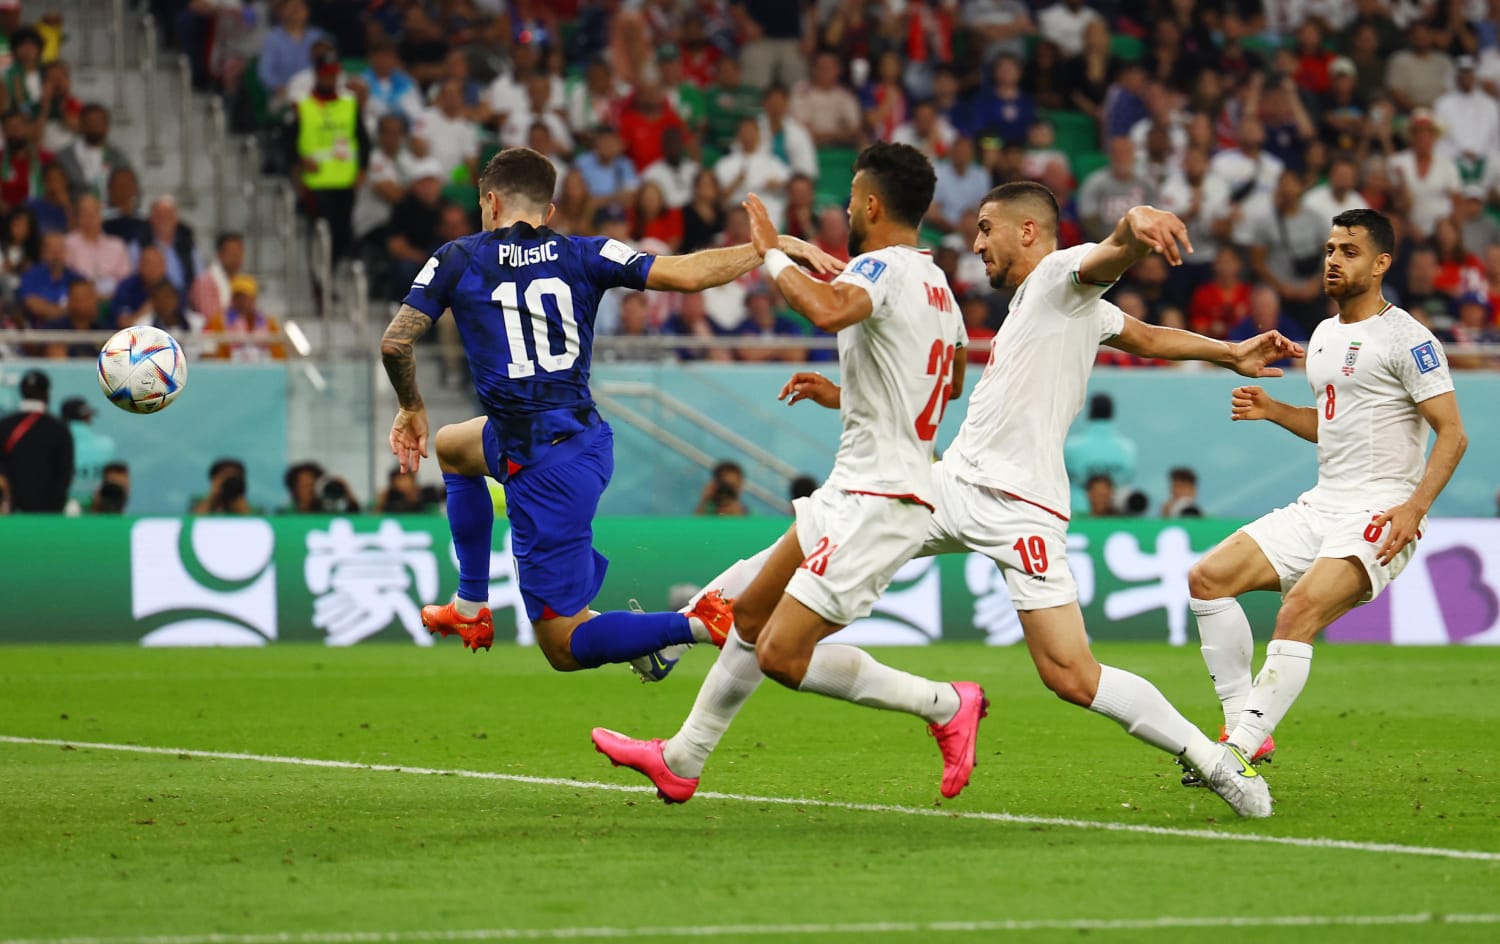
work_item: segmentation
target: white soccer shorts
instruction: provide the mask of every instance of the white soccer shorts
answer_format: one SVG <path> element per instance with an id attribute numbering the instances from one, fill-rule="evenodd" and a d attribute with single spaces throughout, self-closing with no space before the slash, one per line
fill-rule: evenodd
<path id="1" fill-rule="evenodd" d="M 794 502 L 797 534 L 805 559 L 786 587 L 787 593 L 830 622 L 844 626 L 868 615 L 901 566 L 917 554 L 931 514 L 930 509 L 914 501 L 848 492 L 825 486 Z"/>
<path id="2" fill-rule="evenodd" d="M 1413 540 L 1387 565 L 1380 564 L 1377 554 L 1387 535 L 1385 528 L 1376 531 L 1374 523 L 1379 511 L 1343 512 L 1322 511 L 1300 501 L 1275 510 L 1239 529 L 1256 542 L 1278 575 L 1284 597 L 1318 558 L 1357 559 L 1368 575 L 1371 590 L 1360 602 L 1367 603 L 1376 598 L 1402 571 L 1415 553 L 1417 541 Z M 1426 531 L 1428 520 L 1424 517 L 1418 528 L 1418 537 Z"/>

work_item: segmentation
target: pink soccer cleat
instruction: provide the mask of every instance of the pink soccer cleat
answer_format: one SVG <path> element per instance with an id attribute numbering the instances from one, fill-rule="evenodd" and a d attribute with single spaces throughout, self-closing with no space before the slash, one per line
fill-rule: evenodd
<path id="1" fill-rule="evenodd" d="M 956 797 L 967 785 L 976 762 L 977 734 L 980 720 L 986 716 L 989 704 L 980 685 L 970 682 L 958 682 L 952 684 L 960 699 L 960 706 L 953 719 L 944 725 L 930 724 L 929 731 L 937 741 L 944 760 L 944 771 L 941 784 L 941 793 L 946 798 Z"/>
<path id="2" fill-rule="evenodd" d="M 626 766 L 643 774 L 656 786 L 659 797 L 667 804 L 685 803 L 692 797 L 699 784 L 699 778 L 684 778 L 673 773 L 666 764 L 663 752 L 665 743 L 662 739 L 638 740 L 605 728 L 594 728 L 591 736 L 597 751 L 609 758 L 614 766 Z"/>

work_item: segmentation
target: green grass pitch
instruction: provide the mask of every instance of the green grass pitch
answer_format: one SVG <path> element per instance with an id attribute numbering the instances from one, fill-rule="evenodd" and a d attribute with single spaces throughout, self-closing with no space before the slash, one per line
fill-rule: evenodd
<path id="1" fill-rule="evenodd" d="M 939 755 L 920 722 L 764 685 L 711 761 L 701 789 L 726 794 L 668 808 L 593 751 L 588 730 L 600 724 L 645 737 L 673 733 L 714 653 L 693 651 L 667 683 L 642 687 L 624 668 L 554 675 L 535 651 L 506 648 L 471 656 L 452 641 L 429 650 L 394 646 L 195 651 L 59 646 L 0 650 L 0 735 L 59 743 L 0 742 L 0 942 L 166 938 L 197 944 L 341 944 L 394 940 L 681 939 L 728 941 L 1155 941 L 1228 936 L 1276 941 L 1496 941 L 1500 933 L 1500 649 L 1320 647 L 1307 691 L 1277 735 L 1280 751 L 1266 773 L 1278 803 L 1273 820 L 1240 822 L 1211 793 L 1179 787 L 1177 767 L 1106 720 L 1057 701 L 1041 687 L 1023 650 L 961 645 L 882 651 L 888 662 L 933 677 L 981 680 L 992 700 L 973 783 L 957 800 L 939 801 Z M 1196 650 L 1139 644 L 1099 645 L 1101 659 L 1145 674 L 1206 729 L 1217 729 L 1218 709 Z M 408 768 L 323 767 L 204 756 L 216 751 Z M 507 775 L 505 780 L 411 772 L 411 767 Z M 183 753 L 131 753 L 104 744 L 180 749 Z M 1108 830 L 1104 823 L 1164 828 L 1162 832 Z M 1278 845 L 1260 836 L 1335 841 Z"/>

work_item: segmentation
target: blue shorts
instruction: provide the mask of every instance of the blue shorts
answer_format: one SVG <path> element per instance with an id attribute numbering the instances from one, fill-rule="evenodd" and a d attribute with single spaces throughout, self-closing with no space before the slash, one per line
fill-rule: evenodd
<path id="1" fill-rule="evenodd" d="M 554 446 L 535 465 L 502 469 L 499 441 L 490 422 L 484 428 L 484 449 L 491 476 L 505 483 L 507 510 L 520 590 L 531 621 L 579 613 L 595 599 L 602 585 L 609 561 L 592 546 L 592 520 L 613 472 L 613 430 L 601 419 L 598 424 Z"/>

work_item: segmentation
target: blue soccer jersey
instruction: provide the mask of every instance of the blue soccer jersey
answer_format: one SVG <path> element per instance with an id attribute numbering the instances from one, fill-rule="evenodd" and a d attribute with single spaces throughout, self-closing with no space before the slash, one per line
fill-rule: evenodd
<path id="1" fill-rule="evenodd" d="M 447 243 L 433 255 L 415 279 L 405 303 L 435 320 L 451 309 L 464 346 L 476 392 L 495 429 L 501 456 L 511 466 L 533 466 L 551 445 L 599 423 L 589 388 L 595 318 L 602 295 L 613 287 L 643 290 L 654 258 L 616 240 L 600 237 L 568 237 L 522 222 L 500 230 L 479 233 Z"/>

